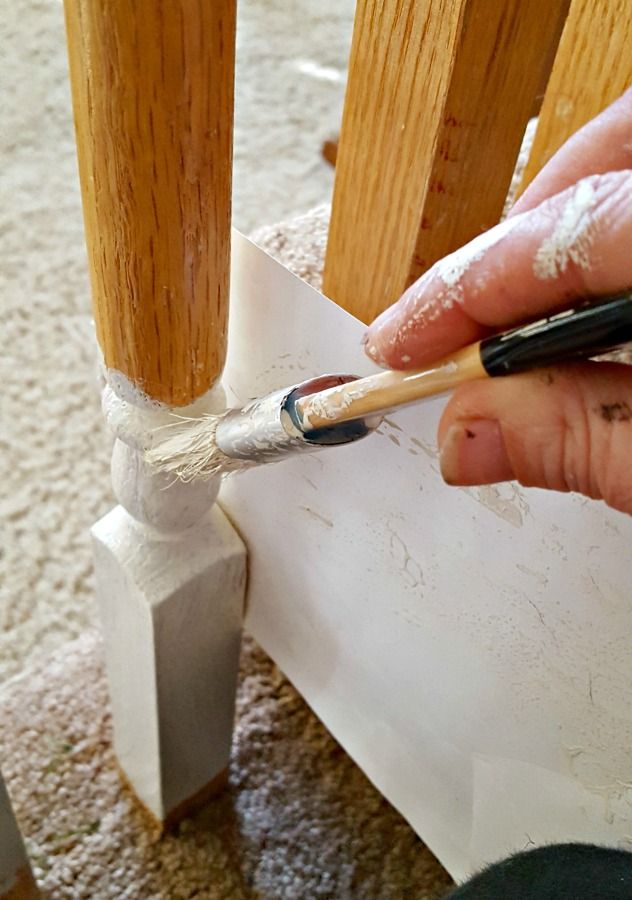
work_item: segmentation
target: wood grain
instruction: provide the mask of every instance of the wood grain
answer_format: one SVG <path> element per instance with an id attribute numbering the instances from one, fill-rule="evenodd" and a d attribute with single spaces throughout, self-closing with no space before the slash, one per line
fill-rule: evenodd
<path id="1" fill-rule="evenodd" d="M 13 884 L 4 891 L 0 896 L 0 900 L 41 900 L 42 896 L 38 889 L 37 884 L 28 864 L 24 864 L 16 872 Z"/>
<path id="2" fill-rule="evenodd" d="M 366 323 L 401 295 L 406 286 L 434 262 L 499 220 L 526 124 L 550 66 L 569 0 L 483 3 L 472 0 L 437 0 L 433 2 L 361 0 L 357 9 L 344 114 L 338 156 L 330 232 L 324 278 L 325 293 Z"/>
<path id="3" fill-rule="evenodd" d="M 71 80 L 86 235 L 97 333 L 107 366 L 123 373 L 152 398 L 174 405 L 185 405 L 206 391 L 220 374 L 224 362 L 228 303 L 235 21 L 235 0 L 65 0 Z"/>
<path id="4" fill-rule="evenodd" d="M 535 137 L 520 189 L 524 190 L 538 172 L 569 137 L 623 93 L 632 83 L 632 0 L 573 0 L 560 42 L 541 110 Z"/>

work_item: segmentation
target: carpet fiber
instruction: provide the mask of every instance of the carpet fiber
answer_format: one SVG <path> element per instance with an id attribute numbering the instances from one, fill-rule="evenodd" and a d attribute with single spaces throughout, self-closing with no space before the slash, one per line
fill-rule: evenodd
<path id="1" fill-rule="evenodd" d="M 451 881 L 401 817 L 388 805 L 325 730 L 269 659 L 248 639 L 244 648 L 237 704 L 237 722 L 228 789 L 193 819 L 185 821 L 174 834 L 157 840 L 119 780 L 111 744 L 111 728 L 98 633 L 91 631 L 64 647 L 15 683 L 0 705 L 0 760 L 44 897 L 74 900 L 150 900 L 275 898 L 373 898 L 430 898 L 440 896 Z"/>

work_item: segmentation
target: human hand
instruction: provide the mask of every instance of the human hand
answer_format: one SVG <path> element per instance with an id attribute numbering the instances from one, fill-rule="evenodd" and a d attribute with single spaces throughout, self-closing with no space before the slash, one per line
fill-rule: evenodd
<path id="1" fill-rule="evenodd" d="M 577 299 L 615 294 L 632 286 L 632 89 L 572 137 L 544 167 L 502 223 L 434 265 L 368 328 L 366 351 L 380 365 L 401 369 L 418 368 L 489 334 L 572 306 Z M 509 377 L 472 382 L 457 389 L 443 413 L 438 434 L 442 475 L 449 484 L 474 485 L 517 479 L 522 485 L 579 492 L 632 514 L 632 365 L 587 361 Z"/>

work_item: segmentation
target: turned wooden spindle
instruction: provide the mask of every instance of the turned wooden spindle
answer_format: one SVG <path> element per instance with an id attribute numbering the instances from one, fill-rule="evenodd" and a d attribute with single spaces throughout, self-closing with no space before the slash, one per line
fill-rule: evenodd
<path id="1" fill-rule="evenodd" d="M 151 398 L 176 406 L 186 405 L 209 389 L 222 370 L 225 354 L 229 276 L 235 0 L 65 0 L 71 79 L 84 214 L 97 334 L 107 368 L 121 372 Z"/>
<path id="2" fill-rule="evenodd" d="M 235 19 L 235 0 L 65 0 L 78 155 L 95 317 L 106 369 L 103 409 L 116 437 L 112 463 L 113 489 L 120 504 L 92 528 L 98 605 L 100 609 L 118 765 L 140 801 L 162 828 L 198 806 L 224 785 L 230 752 L 246 572 L 246 553 L 239 537 L 215 502 L 220 483 L 184 484 L 151 473 L 141 453 L 172 414 L 170 407 L 186 408 L 186 415 L 222 412 L 226 402 L 218 378 L 224 364 L 228 298 Z"/>

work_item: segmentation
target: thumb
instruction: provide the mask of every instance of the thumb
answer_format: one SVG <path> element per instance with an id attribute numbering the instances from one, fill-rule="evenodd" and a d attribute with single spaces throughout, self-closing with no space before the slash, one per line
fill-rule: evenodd
<path id="1" fill-rule="evenodd" d="M 632 365 L 594 362 L 540 370 L 533 373 L 474 382 L 462 386 L 456 391 L 445 410 L 439 428 L 442 474 L 447 483 L 462 485 L 484 484 L 515 479 L 525 486 L 577 492 L 605 502 L 615 508 L 632 514 L 632 470 L 629 463 L 632 446 Z"/>

